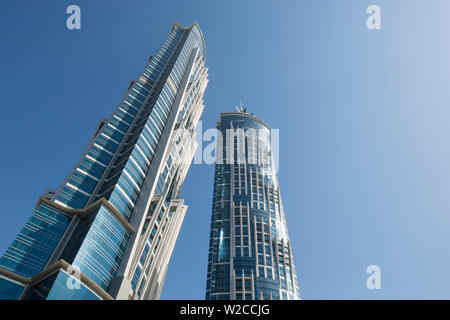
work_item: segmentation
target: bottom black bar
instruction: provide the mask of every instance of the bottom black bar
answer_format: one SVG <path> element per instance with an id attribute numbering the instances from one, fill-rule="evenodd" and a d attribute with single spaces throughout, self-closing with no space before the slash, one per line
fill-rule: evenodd
<path id="1" fill-rule="evenodd" d="M 122 313 L 128 315 L 125 320 L 129 320 L 133 317 L 145 315 L 146 319 L 165 319 L 169 320 L 212 319 L 281 319 L 285 317 L 289 319 L 305 318 L 309 315 L 319 316 L 331 312 L 345 312 L 345 314 L 357 314 L 364 310 L 364 314 L 383 317 L 387 315 L 385 307 L 391 310 L 396 308 L 404 314 L 414 313 L 422 307 L 429 309 L 432 304 L 434 309 L 438 305 L 447 305 L 448 301 L 433 301 L 429 300 L 423 301 L 416 300 L 412 301 L 400 300 L 326 300 L 322 301 L 314 300 L 286 301 L 218 301 L 182 300 L 161 300 L 159 301 L 0 301 L 0 308 L 4 313 L 9 307 L 14 310 L 15 317 L 28 313 L 33 314 L 44 311 L 48 308 L 48 313 L 53 313 L 57 310 L 62 310 L 73 315 L 78 316 L 96 309 L 101 312 L 111 313 L 117 316 Z"/>

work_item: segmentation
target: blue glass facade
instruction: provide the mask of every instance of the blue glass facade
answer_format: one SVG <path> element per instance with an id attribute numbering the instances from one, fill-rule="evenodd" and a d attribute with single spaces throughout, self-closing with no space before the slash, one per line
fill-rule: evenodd
<path id="1" fill-rule="evenodd" d="M 125 95 L 108 120 L 101 120 L 80 159 L 58 190 L 40 198 L 38 205 L 23 229 L 0 259 L 0 297 L 18 298 L 26 287 L 22 299 L 98 299 L 98 289 L 103 298 L 130 299 L 157 299 L 160 295 L 170 256 L 187 207 L 178 198 L 180 188 L 195 150 L 194 128 L 203 109 L 203 95 L 207 82 L 207 71 L 204 54 L 205 46 L 202 34 L 197 22 L 186 28 L 174 22 L 167 39 L 157 52 L 148 59 L 143 70 L 135 81 L 130 82 Z M 88 282 L 79 280 L 82 290 L 68 290 L 66 285 L 68 274 L 62 269 L 55 273 L 54 268 L 61 265 L 74 267 Z M 23 287 L 21 292 L 16 285 L 21 280 Z M 49 269 L 53 274 L 48 277 Z"/>
<path id="2" fill-rule="evenodd" d="M 63 253 L 62 258 L 73 265 L 79 268 L 81 272 L 88 277 L 102 288 L 107 290 L 111 279 L 115 277 L 129 237 L 129 233 L 113 215 L 103 205 L 96 214 L 92 214 L 86 222 L 81 224 L 87 232 L 80 237 L 82 241 L 81 244 L 75 242 L 75 246 L 68 245 L 66 253 Z M 88 221 L 92 219 L 92 222 Z"/>
<path id="3" fill-rule="evenodd" d="M 24 227 L 14 240 L 0 259 L 0 268 L 8 270 L 25 277 L 30 277 L 42 271 L 67 228 L 71 220 L 69 216 L 62 212 L 45 204 L 40 204 L 29 219 Z"/>
<path id="4" fill-rule="evenodd" d="M 6 279 L 0 277 L 0 288 L 2 289 L 0 292 L 0 300 L 18 300 L 25 288 L 25 285 L 14 282 L 10 280 Z"/>
<path id="5" fill-rule="evenodd" d="M 291 249 L 272 155 L 270 129 L 264 122 L 252 115 L 242 111 L 223 113 L 217 127 L 219 136 L 217 145 L 209 251 L 207 281 L 206 299 L 231 299 L 244 300 L 267 299 L 299 299 L 299 292 L 295 270 L 292 258 Z"/>
<path id="6" fill-rule="evenodd" d="M 27 292 L 24 298 L 27 300 L 100 300 L 100 298 L 93 292 L 80 282 L 63 271 L 60 270 L 52 274 L 46 278 L 30 287 Z M 68 289 L 68 282 L 70 283 L 72 289 Z"/>
<path id="7" fill-rule="evenodd" d="M 185 43 L 177 58 L 175 63 L 148 118 L 125 167 L 120 176 L 114 188 L 110 197 L 110 202 L 127 218 L 129 218 L 140 191 L 145 175 L 150 165 L 158 142 L 160 138 L 170 112 L 178 90 L 183 72 L 186 68 L 190 54 L 195 47 L 198 47 L 198 40 L 192 32 L 187 38 Z M 182 33 L 179 29 L 175 29 L 174 34 Z M 159 52 L 158 54 L 164 54 Z"/>
<path id="8" fill-rule="evenodd" d="M 122 102 L 107 122 L 96 135 L 80 163 L 64 184 L 60 193 L 56 198 L 57 203 L 73 208 L 83 208 L 89 200 L 93 201 L 101 197 L 109 197 L 111 202 L 126 218 L 130 217 L 134 203 L 139 192 L 139 186 L 128 180 L 132 179 L 139 182 L 144 177 L 154 153 L 174 98 L 174 92 L 170 90 L 166 84 L 159 94 L 152 89 L 167 68 L 172 67 L 167 65 L 172 54 L 182 43 L 184 31 L 176 27 L 165 43 L 149 61 L 137 81 L 132 84 Z M 116 181 L 126 162 L 133 162 L 126 167 L 129 174 Z M 106 170 L 115 156 L 114 170 Z M 100 190 L 94 198 L 93 193 L 97 186 Z M 174 74 L 173 79 L 179 79 Z M 115 155 L 120 147 L 119 154 Z M 142 119 L 148 119 L 145 123 Z M 103 177 L 106 171 L 107 176 Z"/>
<path id="9" fill-rule="evenodd" d="M 71 290 L 67 290 L 67 281 L 69 280 L 69 276 L 64 272 L 60 271 L 57 275 L 55 281 L 52 286 L 46 299 L 49 300 L 99 300 L 101 299 L 81 283 L 78 283 L 78 288 Z M 73 277 L 70 281 L 77 281 Z M 72 285 L 76 285 L 72 283 Z"/>

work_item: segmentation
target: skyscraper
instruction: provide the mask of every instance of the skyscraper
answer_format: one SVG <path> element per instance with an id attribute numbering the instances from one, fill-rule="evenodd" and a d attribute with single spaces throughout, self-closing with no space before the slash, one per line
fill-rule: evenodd
<path id="1" fill-rule="evenodd" d="M 186 28 L 174 22 L 168 38 L 159 50 L 149 58 L 137 80 L 129 83 L 124 97 L 109 119 L 100 120 L 82 156 L 58 190 L 48 190 L 39 199 L 34 211 L 24 227 L 0 259 L 0 299 L 159 299 L 171 254 L 187 207 L 178 196 L 196 147 L 194 128 L 203 110 L 203 96 L 207 83 L 207 69 L 205 65 L 205 43 L 197 22 Z"/>
<path id="2" fill-rule="evenodd" d="M 264 122 L 242 108 L 236 112 L 228 112 L 220 114 L 220 120 L 217 125 L 218 132 L 209 250 L 206 293 L 206 298 L 211 300 L 230 299 L 244 300 L 269 299 L 299 299 L 299 288 L 293 260 L 291 245 L 288 235 L 271 145 L 271 130 Z"/>

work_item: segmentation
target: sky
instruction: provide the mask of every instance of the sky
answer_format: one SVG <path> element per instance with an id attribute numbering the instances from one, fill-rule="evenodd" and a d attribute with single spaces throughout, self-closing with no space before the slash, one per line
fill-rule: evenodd
<path id="1" fill-rule="evenodd" d="M 302 299 L 450 299 L 450 89 L 450 45 L 448 39 L 450 2 L 446 1 L 388 0 L 205 1 L 78 0 L 2 0 L 0 6 L 0 88 L 2 113 L 0 131 L 0 200 L 2 204 L 0 230 L 0 255 L 6 249 L 32 212 L 40 195 L 48 188 L 56 189 L 80 157 L 99 119 L 108 117 L 120 102 L 129 80 L 136 78 L 145 65 L 146 60 L 165 40 L 174 21 L 187 25 L 197 20 L 205 36 L 209 84 L 205 94 L 205 108 L 202 118 L 204 129 L 213 128 L 221 112 L 231 111 L 241 100 L 246 107 L 280 133 L 279 181 Z M 161 299 L 204 299 L 205 291 L 214 166 L 205 164 L 191 166 L 181 194 L 189 207 L 173 253 Z M 65 9 L 73 3 L 81 7 L 81 30 L 67 30 Z M 381 8 L 381 30 L 368 30 L 366 8 L 373 3 Z M 381 269 L 381 289 L 368 290 L 366 268 L 375 264 Z"/>

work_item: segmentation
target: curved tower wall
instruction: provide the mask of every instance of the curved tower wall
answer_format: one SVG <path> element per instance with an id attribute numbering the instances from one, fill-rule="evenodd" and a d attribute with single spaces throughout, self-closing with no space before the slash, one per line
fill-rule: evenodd
<path id="1" fill-rule="evenodd" d="M 271 132 L 269 127 L 261 120 L 243 111 L 222 113 L 217 125 L 218 133 L 212 211 L 207 279 L 206 298 L 211 300 L 222 299 L 252 300 L 259 299 L 299 299 L 299 288 L 292 255 L 291 243 L 288 234 L 271 148 Z"/>

